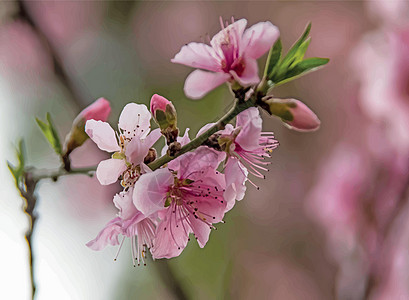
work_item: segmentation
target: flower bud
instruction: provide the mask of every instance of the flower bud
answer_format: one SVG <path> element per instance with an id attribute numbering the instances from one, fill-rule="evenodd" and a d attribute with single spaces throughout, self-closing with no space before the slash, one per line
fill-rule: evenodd
<path id="1" fill-rule="evenodd" d="M 150 109 L 152 114 L 156 122 L 160 126 L 161 132 L 165 137 L 168 145 L 176 141 L 179 133 L 177 126 L 177 116 L 175 108 L 171 102 L 165 98 L 159 95 L 155 94 L 151 97 Z"/>
<path id="2" fill-rule="evenodd" d="M 88 138 L 88 136 L 85 132 L 85 125 L 87 120 L 93 119 L 99 121 L 106 121 L 110 113 L 111 109 L 109 101 L 104 98 L 100 98 L 94 102 L 81 111 L 78 115 L 74 120 L 70 131 L 67 135 L 65 140 L 64 149 L 64 157 L 68 157 L 69 154 L 76 148 L 82 145 Z"/>
<path id="3" fill-rule="evenodd" d="M 260 105 L 271 114 L 280 117 L 282 121 L 286 123 L 287 127 L 299 131 L 314 131 L 318 129 L 320 125 L 320 121 L 314 112 L 310 109 L 302 102 L 296 99 L 286 99 L 270 98 L 262 101 L 264 102 Z"/>

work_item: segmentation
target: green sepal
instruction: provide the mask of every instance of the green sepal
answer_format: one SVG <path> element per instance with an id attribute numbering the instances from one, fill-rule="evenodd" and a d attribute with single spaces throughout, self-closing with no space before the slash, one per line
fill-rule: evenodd
<path id="1" fill-rule="evenodd" d="M 289 122 L 294 120 L 294 115 L 290 112 L 290 108 L 294 108 L 298 105 L 294 102 L 290 101 L 286 99 L 281 99 L 269 98 L 271 99 L 263 100 L 261 107 L 267 111 L 270 115 L 274 115 L 280 118 L 284 121 L 285 121 Z"/>
<path id="2" fill-rule="evenodd" d="M 42 132 L 53 149 L 58 155 L 61 155 L 62 151 L 62 149 L 60 141 L 57 130 L 56 130 L 52 120 L 51 116 L 48 112 L 46 116 L 47 122 L 47 123 L 44 122 L 37 118 L 36 117 L 36 121 Z"/>

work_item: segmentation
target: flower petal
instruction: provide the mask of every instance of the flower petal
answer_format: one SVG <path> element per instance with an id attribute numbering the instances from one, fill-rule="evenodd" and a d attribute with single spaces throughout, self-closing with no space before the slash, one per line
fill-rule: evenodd
<path id="1" fill-rule="evenodd" d="M 171 61 L 171 62 L 185 65 L 196 68 L 203 69 L 216 72 L 220 70 L 221 66 L 220 60 L 212 47 L 202 43 L 191 42 L 190 44 L 184 45 Z"/>
<path id="2" fill-rule="evenodd" d="M 118 217 L 110 221 L 101 231 L 94 240 L 90 241 L 86 245 L 93 250 L 99 251 L 109 244 L 114 246 L 119 244 L 118 237 L 118 235 L 122 233 L 121 224 L 121 219 Z"/>
<path id="3" fill-rule="evenodd" d="M 148 152 L 155 142 L 160 138 L 161 134 L 160 129 L 155 129 L 144 139 L 137 138 L 133 138 L 127 146 L 125 152 L 127 160 L 133 164 L 138 165 L 142 163 Z"/>
<path id="4" fill-rule="evenodd" d="M 247 20 L 245 19 L 241 19 L 229 25 L 223 29 L 215 35 L 214 36 L 210 42 L 211 46 L 215 49 L 219 49 L 221 44 L 228 42 L 231 43 L 236 43 L 235 47 L 236 46 L 240 46 L 244 30 L 247 24 Z"/>
<path id="5" fill-rule="evenodd" d="M 170 258 L 178 256 L 183 250 L 186 246 L 188 241 L 188 236 L 190 232 L 189 226 L 186 224 L 182 225 L 182 222 L 186 222 L 186 220 L 182 220 L 175 216 L 180 214 L 175 214 L 170 206 L 166 211 L 164 218 L 160 223 L 156 231 L 156 237 L 153 243 L 154 245 L 151 251 L 152 255 L 154 259 L 165 258 Z"/>
<path id="6" fill-rule="evenodd" d="M 131 219 L 135 214 L 139 213 L 137 209 L 135 207 L 132 200 L 132 194 L 133 190 L 131 187 L 131 189 L 125 192 L 125 191 L 119 193 L 114 196 L 113 201 L 114 205 L 119 209 L 118 216 L 123 220 Z"/>
<path id="7" fill-rule="evenodd" d="M 150 126 L 151 115 L 147 107 L 143 104 L 129 103 L 124 108 L 121 113 L 118 124 L 118 127 L 124 131 L 124 135 L 129 138 L 140 137 L 144 137 L 148 134 Z"/>
<path id="8" fill-rule="evenodd" d="M 213 150 L 205 146 L 201 146 L 192 152 L 189 152 L 181 156 L 179 169 L 176 171 L 179 171 L 178 176 L 181 179 L 187 179 L 185 178 L 194 179 L 200 173 L 204 172 L 207 168 L 216 169 L 220 163 L 224 158 L 224 153 Z"/>
<path id="9" fill-rule="evenodd" d="M 170 185 L 174 182 L 173 176 L 166 167 L 162 169 L 159 169 L 152 172 L 141 175 L 138 181 L 135 183 L 133 195 L 133 202 L 136 208 L 142 212 L 146 217 L 164 208 L 166 194 Z"/>
<path id="10" fill-rule="evenodd" d="M 229 211 L 234 205 L 236 200 L 242 200 L 244 197 L 246 189 L 245 183 L 247 179 L 248 173 L 247 169 L 243 166 L 239 160 L 233 157 L 230 157 L 227 163 L 224 171 L 226 183 L 225 194 L 224 192 L 224 197 L 227 203 L 226 211 Z"/>
<path id="11" fill-rule="evenodd" d="M 124 160 L 120 159 L 114 159 L 110 159 L 104 160 L 100 162 L 97 168 L 96 173 L 97 178 L 102 185 L 108 185 L 114 183 L 118 180 L 118 178 L 127 168 Z"/>
<path id="12" fill-rule="evenodd" d="M 252 107 L 245 110 L 238 115 L 236 121 L 236 127 L 241 127 L 241 130 L 235 140 L 236 143 L 240 145 L 240 147 L 244 149 L 249 151 L 254 149 L 259 148 L 259 140 L 262 128 L 262 121 L 258 108 Z"/>
<path id="13" fill-rule="evenodd" d="M 267 21 L 258 23 L 252 26 L 245 31 L 243 35 L 242 44 L 243 53 L 252 58 L 257 59 L 269 50 L 274 44 L 278 38 L 280 34 L 278 28 L 271 23 Z"/>
<path id="14" fill-rule="evenodd" d="M 88 120 L 85 126 L 85 130 L 88 135 L 97 145 L 100 149 L 104 151 L 111 152 L 119 151 L 120 148 L 116 139 L 115 133 L 111 126 L 107 122 L 92 120 Z"/>
<path id="15" fill-rule="evenodd" d="M 187 97 L 194 99 L 199 99 L 201 98 L 213 89 L 225 82 L 230 78 L 230 75 L 226 73 L 214 73 L 200 70 L 196 70 L 190 73 L 185 82 L 184 91 Z"/>
<path id="16" fill-rule="evenodd" d="M 244 70 L 240 76 L 238 76 L 238 75 L 235 71 L 231 70 L 230 73 L 236 81 L 240 83 L 240 85 L 245 86 L 247 86 L 258 83 L 260 79 L 258 75 L 258 65 L 256 60 L 252 58 L 248 57 L 247 56 L 244 60 L 244 66 L 245 66 Z"/>

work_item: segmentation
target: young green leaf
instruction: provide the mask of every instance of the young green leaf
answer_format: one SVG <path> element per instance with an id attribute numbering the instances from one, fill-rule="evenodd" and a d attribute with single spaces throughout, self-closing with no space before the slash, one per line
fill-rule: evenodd
<path id="1" fill-rule="evenodd" d="M 16 149 L 16 156 L 18 160 L 18 166 L 13 166 L 8 160 L 7 163 L 8 167 L 13 176 L 14 177 L 16 186 L 19 187 L 19 184 L 24 171 L 25 165 L 25 145 L 23 141 L 24 140 L 20 140 Z"/>
<path id="2" fill-rule="evenodd" d="M 311 23 L 309 23 L 306 28 L 302 36 L 296 41 L 282 61 L 280 68 L 287 68 L 291 65 L 294 60 L 294 58 L 299 50 L 299 49 L 304 42 L 307 38 L 310 32 L 311 28 Z M 308 47 L 309 41 L 306 46 Z"/>
<path id="3" fill-rule="evenodd" d="M 280 58 L 281 60 L 282 46 L 281 39 L 278 39 L 270 50 L 268 56 L 266 66 L 264 72 L 264 76 L 268 77 L 270 75 L 274 72 L 276 68 L 279 64 Z"/>
<path id="4" fill-rule="evenodd" d="M 329 59 L 325 58 L 309 58 L 299 62 L 294 68 L 290 69 L 283 75 L 279 78 L 276 78 L 273 80 L 276 85 L 281 84 L 283 84 L 287 82 L 295 79 L 310 72 L 312 72 L 316 70 L 329 62 Z"/>
<path id="5" fill-rule="evenodd" d="M 51 116 L 48 112 L 46 118 L 47 119 L 47 123 L 44 122 L 36 118 L 37 123 L 47 140 L 58 155 L 61 155 L 62 151 L 62 149 L 59 137 L 52 120 Z"/>

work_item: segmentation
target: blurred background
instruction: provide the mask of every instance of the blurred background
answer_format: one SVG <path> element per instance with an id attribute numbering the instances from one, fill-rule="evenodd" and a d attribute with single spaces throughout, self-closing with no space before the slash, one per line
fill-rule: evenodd
<path id="1" fill-rule="evenodd" d="M 172 100 L 178 112 L 181 132 L 188 126 L 193 137 L 201 126 L 216 119 L 229 107 L 232 98 L 226 86 L 219 87 L 200 101 L 188 100 L 183 93 L 184 80 L 192 69 L 171 63 L 171 59 L 185 43 L 202 40 L 208 33 L 211 37 L 220 30 L 219 17 L 247 18 L 249 25 L 268 20 L 279 27 L 285 51 L 299 37 L 308 22 L 312 21 L 312 42 L 307 55 L 331 58 L 327 67 L 277 89 L 276 96 L 300 99 L 312 108 L 321 119 L 321 129 L 313 133 L 300 133 L 288 130 L 277 120 L 263 114 L 264 131 L 274 131 L 281 145 L 274 152 L 267 180 L 254 180 L 261 188 L 259 192 L 249 185 L 246 197 L 225 217 L 226 223 L 218 225 L 204 250 L 191 241 L 180 257 L 169 260 L 170 266 L 189 297 L 195 299 L 409 299 L 409 207 L 407 190 L 409 173 L 409 3 L 405 1 L 272 1 L 265 2 L 161 1 L 126 2 L 115 1 L 2 1 L 0 7 L 0 299 L 28 299 L 30 295 L 27 249 L 24 237 L 28 221 L 21 208 L 22 204 L 5 160 L 15 162 L 14 145 L 21 136 L 26 140 L 29 164 L 41 168 L 59 167 L 59 161 L 35 124 L 35 117 L 45 118 L 46 111 L 53 115 L 61 136 L 65 136 L 78 112 L 99 97 L 110 99 L 113 110 L 109 121 L 114 125 L 124 105 L 129 102 L 148 103 L 152 94 L 157 93 Z M 159 278 L 152 261 L 145 267 L 133 268 L 128 246 L 123 248 L 117 262 L 112 261 L 117 249 L 113 246 L 96 253 L 85 246 L 116 213 L 111 197 L 121 189 L 119 185 L 101 187 L 95 178 L 66 176 L 56 182 L 42 181 L 38 189 L 38 224 L 34 237 L 35 270 L 37 279 L 37 299 L 170 299 L 174 297 Z M 74 166 L 93 166 L 105 157 L 90 140 L 72 154 Z"/>

